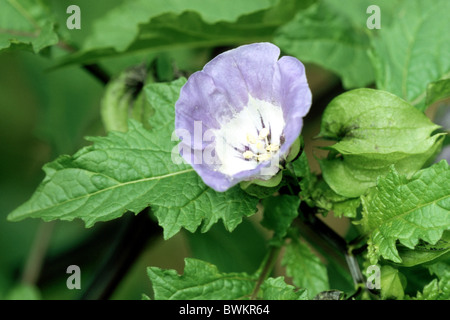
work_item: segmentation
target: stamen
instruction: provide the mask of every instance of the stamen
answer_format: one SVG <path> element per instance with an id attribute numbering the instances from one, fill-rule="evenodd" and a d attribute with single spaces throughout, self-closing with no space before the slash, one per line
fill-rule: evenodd
<path id="1" fill-rule="evenodd" d="M 266 150 L 269 152 L 274 152 L 279 150 L 280 146 L 275 144 L 269 144 L 268 146 L 267 144 Z"/>
<path id="2" fill-rule="evenodd" d="M 269 134 L 269 129 L 267 128 L 262 128 L 260 132 L 259 133 L 258 139 L 259 138 L 261 140 L 262 140 L 266 139 Z"/>
<path id="3" fill-rule="evenodd" d="M 259 140 L 256 144 L 256 148 L 259 150 L 263 150 L 265 149 L 264 147 L 264 143 L 260 141 Z"/>
<path id="4" fill-rule="evenodd" d="M 243 152 L 243 155 L 244 159 L 252 159 L 254 157 L 254 153 L 253 152 L 248 150 L 248 151 Z"/>
<path id="5" fill-rule="evenodd" d="M 268 153 L 264 153 L 266 154 L 261 154 L 257 156 L 257 160 L 260 162 L 268 160 L 272 157 L 272 155 Z"/>
<path id="6" fill-rule="evenodd" d="M 247 140 L 250 144 L 254 144 L 256 143 L 256 139 L 252 134 L 248 133 L 247 134 Z"/>

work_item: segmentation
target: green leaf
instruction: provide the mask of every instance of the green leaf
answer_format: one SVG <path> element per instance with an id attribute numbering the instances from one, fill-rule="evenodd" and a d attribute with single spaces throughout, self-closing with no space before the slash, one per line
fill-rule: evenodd
<path id="1" fill-rule="evenodd" d="M 338 202 L 334 202 L 332 208 L 333 212 L 336 217 L 341 217 L 356 218 L 357 214 L 359 208 L 361 203 L 360 198 L 353 198 L 351 199 L 350 199 Z"/>
<path id="2" fill-rule="evenodd" d="M 429 266 L 429 268 L 431 273 L 436 275 L 438 279 L 433 279 L 431 282 L 424 286 L 423 292 L 418 292 L 415 298 L 411 298 L 414 300 L 450 300 L 450 271 L 449 264 L 444 262 L 439 262 Z"/>
<path id="3" fill-rule="evenodd" d="M 354 22 L 355 17 L 349 9 L 358 5 L 356 1 L 350 1 L 340 2 L 340 6 L 347 9 L 342 12 L 334 6 L 331 1 L 321 1 L 306 10 L 299 13 L 293 20 L 282 27 L 276 33 L 274 42 L 287 53 L 295 56 L 304 62 L 311 62 L 316 63 L 334 72 L 342 78 L 344 87 L 349 88 L 367 85 L 374 81 L 374 73 L 367 53 L 370 43 L 365 23 L 359 24 Z M 365 16 L 365 9 L 359 12 L 359 16 Z M 371 5 L 374 1 L 369 1 Z"/>
<path id="4" fill-rule="evenodd" d="M 376 75 L 377 88 L 389 91 L 401 97 L 405 100 L 417 106 L 420 110 L 424 110 L 425 93 L 428 83 L 446 78 L 450 75 L 450 44 L 447 33 L 442 30 L 450 30 L 450 21 L 447 14 L 450 10 L 450 2 L 443 0 L 434 1 L 432 5 L 427 1 L 419 0 L 403 1 L 396 9 L 398 13 L 391 25 L 382 27 L 378 37 L 374 37 L 372 42 L 373 46 L 372 59 Z"/>
<path id="5" fill-rule="evenodd" d="M 443 79 L 445 80 L 441 80 L 430 83 L 427 88 L 425 106 L 429 106 L 434 103 L 441 100 L 450 98 L 450 79 Z"/>
<path id="6" fill-rule="evenodd" d="M 243 272 L 252 273 L 257 270 L 266 253 L 267 248 L 264 234 L 251 222 L 245 218 L 240 225 L 231 233 L 226 230 L 221 224 L 215 224 L 207 233 L 202 233 L 198 231 L 194 233 L 186 233 L 185 235 L 188 241 L 191 255 L 194 258 L 210 262 L 215 265 L 223 272 Z"/>
<path id="7" fill-rule="evenodd" d="M 406 286 L 406 278 L 399 271 L 399 270 L 390 266 L 386 265 L 381 267 L 381 280 L 380 278 L 381 286 L 381 299 L 397 299 L 401 300 L 404 296 L 404 289 Z"/>
<path id="8" fill-rule="evenodd" d="M 127 48 L 138 34 L 138 25 L 147 23 L 151 19 L 169 13 L 179 15 L 187 11 L 197 12 L 206 23 L 215 23 L 221 21 L 233 22 L 241 15 L 268 8 L 274 2 L 270 0 L 251 0 L 244 3 L 239 1 L 233 0 L 226 2 L 218 3 L 213 1 L 195 0 L 188 1 L 178 0 L 155 0 L 150 2 L 145 0 L 136 0 L 133 4 L 125 3 L 111 11 L 104 17 L 98 20 L 94 28 L 94 32 L 85 42 L 84 48 L 112 47 L 120 51 Z"/>
<path id="9" fill-rule="evenodd" d="M 183 228 L 193 232 L 203 223 L 201 230 L 205 232 L 221 218 L 227 230 L 231 231 L 242 221 L 242 217 L 253 214 L 256 210 L 257 199 L 248 195 L 237 186 L 223 193 L 217 192 L 205 185 L 195 171 L 187 164 L 176 164 L 172 159 L 172 150 L 177 150 L 175 143 L 170 140 L 174 124 L 174 104 L 185 79 L 170 83 L 150 84 L 146 88 L 150 105 L 159 107 L 152 120 L 153 131 L 145 130 L 142 125 L 134 121 L 129 121 L 129 129 L 126 133 L 112 132 L 106 137 L 89 138 L 94 144 L 79 151 L 73 156 L 63 156 L 44 166 L 46 177 L 31 198 L 8 216 L 9 221 L 17 221 L 28 217 L 41 218 L 46 221 L 58 219 L 65 220 L 82 219 L 88 228 L 98 221 L 108 221 L 122 216 L 126 211 L 139 212 L 150 204 L 160 225 L 164 228 L 164 238 L 169 238 Z"/>
<path id="10" fill-rule="evenodd" d="M 307 290 L 303 288 L 297 290 L 294 286 L 286 284 L 284 277 L 279 277 L 275 278 L 269 278 L 261 285 L 261 289 L 262 293 L 261 298 L 263 300 L 308 300 Z"/>
<path id="11" fill-rule="evenodd" d="M 318 210 L 325 215 L 331 210 L 336 217 L 342 217 L 355 218 L 357 215 L 357 210 L 360 206 L 360 198 L 348 198 L 338 194 L 333 190 L 329 186 L 323 179 L 318 179 L 313 188 L 310 196 L 316 206 L 321 210 Z"/>
<path id="12" fill-rule="evenodd" d="M 308 245 L 292 238 L 292 241 L 286 246 L 286 250 L 281 264 L 286 267 L 286 272 L 288 276 L 292 277 L 293 283 L 298 287 L 307 289 L 309 298 L 313 298 L 318 293 L 329 289 L 329 285 L 327 272 L 327 268 L 315 254 L 311 250 Z"/>
<path id="13" fill-rule="evenodd" d="M 304 146 L 304 142 L 302 137 L 300 135 L 294 142 L 290 148 L 288 155 L 286 157 L 286 162 L 288 163 L 293 161 L 293 160 L 297 158 L 298 154 L 303 146 Z"/>
<path id="14" fill-rule="evenodd" d="M 223 274 L 219 272 L 216 266 L 196 259 L 186 258 L 184 272 L 180 277 L 175 270 L 165 270 L 155 267 L 150 267 L 146 270 L 152 283 L 154 294 L 154 299 L 159 300 L 183 300 L 206 299 L 243 299 L 249 297 L 256 283 L 257 277 L 249 275 L 245 273 L 227 273 Z"/>
<path id="15" fill-rule="evenodd" d="M 439 282 L 439 295 L 437 298 L 437 299 L 442 300 L 450 300 L 450 274 L 447 274 L 447 275 L 441 278 Z"/>
<path id="16" fill-rule="evenodd" d="M 274 42 L 289 54 L 293 55 L 305 62 L 312 62 L 332 71 L 341 77 L 344 87 L 351 88 L 366 86 L 375 81 L 374 71 L 368 53 L 371 45 L 370 40 L 378 35 L 378 30 L 369 30 L 366 25 L 366 19 L 370 16 L 365 13 L 369 5 L 378 5 L 382 14 L 382 28 L 389 24 L 397 10 L 399 1 L 379 0 L 365 0 L 359 1 L 345 0 L 337 2 L 332 0 L 323 0 L 305 10 L 298 13 L 293 20 L 280 28 L 275 35 Z"/>
<path id="17" fill-rule="evenodd" d="M 302 152 L 300 156 L 294 161 L 287 165 L 291 167 L 294 175 L 301 179 L 300 180 L 299 185 L 301 189 L 300 193 L 300 197 L 304 200 L 308 202 L 311 197 L 311 193 L 315 183 L 317 179 L 315 175 L 311 172 L 308 160 L 305 152 Z"/>
<path id="18" fill-rule="evenodd" d="M 260 41 L 269 41 L 277 27 L 291 19 L 298 9 L 309 5 L 312 1 L 301 2 L 293 0 L 257 0 L 243 1 L 235 0 L 219 3 L 213 0 L 195 0 L 191 1 L 175 0 L 170 1 L 160 0 L 150 2 L 145 0 L 137 0 L 132 4 L 126 3 L 111 10 L 103 17 L 98 20 L 91 35 L 86 41 L 81 51 L 68 56 L 60 61 L 59 65 L 74 63 L 86 63 L 95 61 L 99 59 L 124 54 L 132 54 L 146 52 L 158 52 L 180 48 L 199 48 L 229 45 L 235 45 Z"/>
<path id="19" fill-rule="evenodd" d="M 320 137 L 339 141 L 328 148 L 332 151 L 327 159 L 319 161 L 325 181 L 338 194 L 350 198 L 359 196 L 365 193 L 368 188 L 375 185 L 377 177 L 386 175 L 392 164 L 402 174 L 409 174 L 418 170 L 439 151 L 443 138 L 442 134 L 431 135 L 439 126 L 435 125 L 421 112 L 403 100 L 385 91 L 370 89 L 356 89 L 340 95 L 331 101 L 324 112 L 322 119 Z"/>
<path id="20" fill-rule="evenodd" d="M 445 231 L 442 237 L 436 244 L 432 245 L 421 241 L 415 246 L 414 251 L 408 248 L 403 246 L 397 246 L 398 253 L 402 262 L 398 265 L 409 267 L 438 260 L 445 259 L 450 256 L 450 231 Z"/>
<path id="21" fill-rule="evenodd" d="M 146 270 L 152 283 L 154 294 L 154 299 L 159 300 L 218 300 L 249 299 L 253 291 L 258 279 L 257 275 L 249 275 L 245 273 L 220 273 L 216 266 L 200 260 L 190 258 L 186 258 L 184 271 L 182 275 L 178 275 L 175 270 L 165 270 L 155 267 L 150 267 Z M 304 299 L 304 291 L 295 291 L 293 286 L 287 285 L 281 277 L 275 279 L 271 278 L 265 280 L 261 286 L 258 294 L 258 298 L 263 299 Z"/>
<path id="22" fill-rule="evenodd" d="M 51 14 L 42 1 L 22 0 L 0 0 L 0 52 L 4 50 L 13 50 L 15 49 L 26 50 L 38 53 L 45 48 L 53 45 L 58 42 L 58 37 L 55 31 L 55 25 L 51 18 Z"/>
<path id="23" fill-rule="evenodd" d="M 269 197 L 279 190 L 285 183 L 282 179 L 283 175 L 282 171 L 281 171 L 273 177 L 268 180 L 264 180 L 256 179 L 249 181 L 242 181 L 239 186 L 247 193 L 253 196 L 261 199 Z"/>
<path id="24" fill-rule="evenodd" d="M 261 222 L 262 225 L 267 228 L 274 231 L 274 235 L 273 237 L 275 241 L 280 241 L 286 236 L 288 229 L 298 214 L 298 208 L 300 204 L 300 198 L 296 196 L 284 195 L 274 196 L 264 199 L 262 203 L 264 208 L 264 216 Z"/>
<path id="25" fill-rule="evenodd" d="M 423 292 L 418 292 L 416 298 L 413 299 L 415 300 L 437 300 L 437 299 L 439 295 L 439 288 L 438 281 L 439 280 L 435 279 L 428 284 L 424 287 Z"/>
<path id="26" fill-rule="evenodd" d="M 311 172 L 307 158 L 304 152 L 292 163 L 292 169 L 294 173 L 300 180 L 299 184 L 301 189 L 300 194 L 300 198 L 304 201 L 311 207 L 318 207 L 323 214 L 327 214 L 329 211 L 333 211 L 334 215 L 341 218 L 343 216 L 351 218 L 356 217 L 360 202 L 360 198 L 348 198 L 338 194 L 332 190 L 324 180 L 320 179 Z"/>
<path id="27" fill-rule="evenodd" d="M 413 250 L 421 239 L 434 246 L 442 237 L 444 231 L 450 229 L 450 171 L 448 163 L 444 160 L 439 163 L 418 172 L 408 179 L 405 175 L 401 175 L 394 169 L 385 177 L 379 177 L 376 188 L 371 189 L 367 195 L 362 197 L 363 215 L 361 222 L 366 234 L 370 235 L 368 248 L 372 263 L 376 262 L 380 256 L 398 263 L 403 262 L 396 248 L 396 241 L 399 240 L 401 244 Z"/>
<path id="28" fill-rule="evenodd" d="M 441 261 L 428 266 L 428 268 L 430 272 L 432 275 L 436 275 L 439 279 L 441 279 L 445 277 L 450 276 L 450 259 L 446 260 L 448 261 Z"/>

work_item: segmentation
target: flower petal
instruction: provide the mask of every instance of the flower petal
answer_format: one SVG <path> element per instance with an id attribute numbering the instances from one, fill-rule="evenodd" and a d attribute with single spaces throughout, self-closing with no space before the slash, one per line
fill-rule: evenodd
<path id="1" fill-rule="evenodd" d="M 203 71 L 212 77 L 217 87 L 221 88 L 226 95 L 230 105 L 236 106 L 239 112 L 248 102 L 249 93 L 252 97 L 269 102 L 273 100 L 273 90 L 272 83 L 273 75 L 277 66 L 277 62 L 280 52 L 279 48 L 272 44 L 268 43 L 254 43 L 256 44 L 244 45 L 221 54 L 205 65 Z"/>
<path id="2" fill-rule="evenodd" d="M 303 118 L 309 111 L 312 101 L 312 95 L 307 82 L 304 65 L 300 61 L 293 57 L 287 56 L 283 56 L 278 62 L 280 73 L 280 78 L 274 84 L 276 91 L 280 92 L 281 105 L 286 122 L 284 130 L 285 142 L 280 151 L 284 155 L 300 134 L 303 124 Z"/>

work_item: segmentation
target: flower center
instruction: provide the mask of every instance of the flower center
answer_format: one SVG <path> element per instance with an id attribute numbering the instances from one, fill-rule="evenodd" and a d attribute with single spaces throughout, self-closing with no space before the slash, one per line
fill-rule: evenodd
<path id="1" fill-rule="evenodd" d="M 218 119 L 222 126 L 214 131 L 215 139 L 215 152 L 219 162 L 215 170 L 219 171 L 228 175 L 233 175 L 240 172 L 254 169 L 262 162 L 270 160 L 278 169 L 278 162 L 274 161 L 284 141 L 283 131 L 285 123 L 281 107 L 272 103 L 254 98 L 249 96 L 248 104 L 239 112 L 235 114 L 230 118 Z"/>
<path id="2" fill-rule="evenodd" d="M 268 138 L 270 131 L 268 128 L 262 128 L 259 132 L 257 139 L 250 133 L 246 134 L 247 141 L 250 145 L 245 147 L 249 149 L 242 153 L 244 159 L 249 160 L 254 159 L 258 162 L 266 161 L 271 159 L 274 153 L 278 151 L 280 147 L 278 144 L 273 144 L 269 143 Z M 252 150 L 253 150 L 256 149 L 255 154 Z"/>

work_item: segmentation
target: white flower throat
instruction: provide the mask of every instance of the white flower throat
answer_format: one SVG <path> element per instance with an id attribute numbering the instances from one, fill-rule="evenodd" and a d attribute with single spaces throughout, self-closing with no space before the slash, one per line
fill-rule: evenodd
<path id="1" fill-rule="evenodd" d="M 245 160 L 255 159 L 259 162 L 265 161 L 271 159 L 274 152 L 278 151 L 280 146 L 277 144 L 269 144 L 268 138 L 270 131 L 266 126 L 260 130 L 258 137 L 255 138 L 251 133 L 247 133 L 247 141 L 250 145 L 245 147 L 250 149 L 245 151 L 242 154 Z"/>
<path id="2" fill-rule="evenodd" d="M 218 119 L 221 124 L 221 129 L 214 130 L 215 140 L 215 151 L 219 163 L 216 170 L 228 175 L 233 175 L 239 172 L 256 168 L 262 162 L 275 159 L 281 146 L 284 142 L 283 130 L 285 123 L 281 107 L 272 103 L 254 98 L 249 95 L 248 105 L 230 119 Z M 272 165 L 278 170 L 278 161 Z"/>

